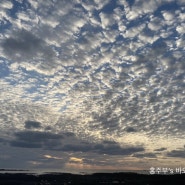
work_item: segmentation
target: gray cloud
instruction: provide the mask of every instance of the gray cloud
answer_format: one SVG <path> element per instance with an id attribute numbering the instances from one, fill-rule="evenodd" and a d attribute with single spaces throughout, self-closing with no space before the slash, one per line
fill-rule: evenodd
<path id="1" fill-rule="evenodd" d="M 141 158 L 157 158 L 156 154 L 154 153 L 139 153 L 131 155 L 134 157 Z"/>
<path id="2" fill-rule="evenodd" d="M 57 134 L 49 133 L 51 132 L 30 131 L 23 131 L 15 133 L 15 139 L 10 141 L 9 140 L 10 145 L 15 147 L 30 148 L 41 148 L 49 150 L 68 152 L 86 152 L 102 154 L 113 155 L 130 155 L 134 153 L 140 152 L 146 150 L 141 146 L 128 146 L 122 147 L 117 143 L 114 141 L 110 141 L 106 140 L 99 143 L 93 143 L 77 138 L 74 134 L 69 132 Z"/>
<path id="3" fill-rule="evenodd" d="M 15 140 L 10 141 L 10 145 L 12 146 L 26 148 L 48 148 L 54 149 L 60 145 L 61 144 L 61 140 L 63 137 L 62 135 L 58 134 L 54 134 L 50 132 L 32 131 L 22 131 L 20 132 L 16 132 L 15 135 Z"/>
<path id="4" fill-rule="evenodd" d="M 4 138 L 0 138 L 0 143 L 4 143 L 2 144 L 6 143 L 6 140 Z"/>
<path id="5" fill-rule="evenodd" d="M 26 62 L 33 63 L 33 62 L 37 65 L 44 62 L 49 67 L 53 66 L 52 62 L 54 62 L 53 59 L 55 55 L 55 52 L 47 45 L 45 41 L 38 37 L 33 33 L 29 31 L 22 29 L 24 30 L 13 31 L 9 37 L 4 39 L 1 44 L 4 53 L 7 58 L 13 62 Z"/>
<path id="6" fill-rule="evenodd" d="M 119 143 L 107 141 L 103 141 L 103 142 L 98 144 L 92 143 L 83 143 L 79 145 L 74 144 L 66 145 L 62 148 L 62 150 L 67 151 L 76 151 L 89 152 L 101 154 L 114 155 L 120 155 L 124 156 L 126 155 L 130 155 L 134 153 L 140 152 L 146 150 L 142 147 L 138 146 L 132 146 L 120 147 Z"/>
<path id="7" fill-rule="evenodd" d="M 43 141 L 49 139 L 58 139 L 63 138 L 63 136 L 59 134 L 55 134 L 50 132 L 32 131 L 19 131 L 21 132 L 16 132 L 15 135 L 19 140 L 29 141 L 34 142 L 38 142 Z"/>
<path id="8" fill-rule="evenodd" d="M 117 144 L 112 144 L 110 145 L 97 145 L 94 147 L 94 151 L 96 151 L 98 153 L 102 154 L 117 155 L 122 155 L 122 156 L 126 155 L 130 155 L 134 153 L 140 152 L 146 150 L 142 147 L 134 147 L 130 146 L 123 148 L 122 148 Z"/>
<path id="9" fill-rule="evenodd" d="M 29 121 L 29 120 L 25 122 L 25 128 L 28 129 L 37 128 L 41 128 L 41 123 L 36 121 Z"/>
<path id="10" fill-rule="evenodd" d="M 14 147 L 29 148 L 41 148 L 42 147 L 42 143 L 40 142 L 30 142 L 18 140 L 16 141 L 12 141 L 11 140 L 10 145 Z"/>
<path id="11" fill-rule="evenodd" d="M 125 129 L 127 133 L 128 131 L 129 133 L 132 132 L 137 132 L 137 130 L 132 127 L 128 127 Z"/>
<path id="12" fill-rule="evenodd" d="M 185 158 L 185 150 L 184 149 L 182 150 L 173 150 L 167 153 L 167 156 L 170 157 L 184 158 Z"/>
<path id="13" fill-rule="evenodd" d="M 156 149 L 153 151 L 164 151 L 168 149 L 163 147 L 161 148 Z"/>

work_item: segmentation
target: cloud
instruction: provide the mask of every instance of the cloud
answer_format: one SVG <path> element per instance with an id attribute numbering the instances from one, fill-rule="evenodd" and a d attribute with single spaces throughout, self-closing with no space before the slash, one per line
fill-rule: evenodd
<path id="1" fill-rule="evenodd" d="M 0 138 L 0 143 L 6 143 L 6 140 L 4 138 Z"/>
<path id="2" fill-rule="evenodd" d="M 81 158 L 74 157 L 70 157 L 69 161 L 75 163 L 82 163 L 83 161 L 83 159 Z"/>
<path id="3" fill-rule="evenodd" d="M 183 149 L 181 150 L 173 150 L 169 152 L 167 152 L 167 156 L 170 157 L 183 158 L 185 158 L 185 150 Z"/>
<path id="4" fill-rule="evenodd" d="M 165 11 L 163 11 L 162 14 L 165 20 L 168 21 L 172 21 L 174 19 L 174 15 L 172 13 Z"/>
<path id="5" fill-rule="evenodd" d="M 45 158 L 50 159 L 60 160 L 64 158 L 48 155 L 44 155 Z"/>
<path id="6" fill-rule="evenodd" d="M 13 3 L 12 2 L 3 0 L 1 3 L 1 8 L 8 9 L 12 9 L 13 5 Z"/>
<path id="7" fill-rule="evenodd" d="M 55 149 L 61 144 L 61 140 L 63 137 L 62 135 L 50 133 L 49 132 L 31 131 L 22 131 L 20 132 L 16 132 L 15 135 L 16 138 L 10 142 L 10 145 L 15 147 L 30 148 L 38 148 Z"/>
<path id="8" fill-rule="evenodd" d="M 163 147 L 161 148 L 156 149 L 153 151 L 164 151 L 168 149 Z"/>
<path id="9" fill-rule="evenodd" d="M 47 45 L 45 41 L 35 35 L 29 31 L 25 30 L 20 30 L 16 31 L 13 31 L 9 37 L 4 39 L 1 44 L 3 49 L 4 54 L 12 63 L 16 62 L 20 63 L 27 62 L 31 65 L 32 64 L 38 66 L 39 69 L 48 70 L 52 70 L 56 63 L 55 63 L 54 59 L 56 54 L 55 53 L 50 46 Z"/>
<path id="10" fill-rule="evenodd" d="M 94 153 L 112 155 L 131 155 L 131 154 L 139 152 L 144 151 L 144 148 L 141 146 L 126 146 L 122 147 L 117 143 L 113 141 L 105 141 L 98 143 L 94 143 L 86 141 L 81 140 L 83 139 L 78 138 L 72 133 L 66 133 L 54 134 L 49 132 L 31 131 L 23 131 L 19 132 L 15 132 L 15 139 L 9 141 L 10 145 L 14 147 L 29 148 L 41 148 L 52 151 L 74 152 L 83 152 Z M 49 158 L 48 156 L 45 157 Z"/>
<path id="11" fill-rule="evenodd" d="M 160 5 L 161 3 L 161 1 L 153 1 L 151 0 L 147 2 L 149 3 L 146 3 L 140 0 L 136 0 L 133 5 L 129 8 L 129 12 L 128 9 L 128 5 L 125 7 L 127 8 L 126 11 L 126 18 L 131 21 L 149 13 L 151 13 L 155 12 Z"/>
<path id="12" fill-rule="evenodd" d="M 142 147 L 133 147 L 135 146 L 131 147 L 133 146 L 123 147 L 124 148 L 120 147 L 117 143 L 113 144 L 110 144 L 96 145 L 94 149 L 96 149 L 94 150 L 101 154 L 117 155 L 122 155 L 122 156 L 126 155 L 130 155 L 134 153 L 140 152 L 146 150 Z"/>
<path id="13" fill-rule="evenodd" d="M 96 8 L 99 10 L 100 10 L 106 6 L 106 5 L 110 4 L 110 0 L 106 0 L 102 2 L 101 0 L 94 0 L 94 1 L 98 7 Z"/>
<path id="14" fill-rule="evenodd" d="M 128 127 L 125 129 L 127 133 L 128 131 L 129 133 L 132 132 L 137 132 L 137 130 L 136 130 L 132 127 Z"/>
<path id="15" fill-rule="evenodd" d="M 28 129 L 37 128 L 41 128 L 41 123 L 36 121 L 29 121 L 29 120 L 25 122 L 25 128 Z"/>
<path id="16" fill-rule="evenodd" d="M 103 13 L 101 12 L 99 15 L 101 20 L 102 26 L 103 29 L 107 29 L 115 23 L 115 21 L 112 15 Z"/>
<path id="17" fill-rule="evenodd" d="M 16 140 L 18 141 L 11 141 L 10 145 L 13 147 L 29 148 L 41 148 L 42 146 L 42 144 L 40 143 L 32 142 L 28 142 L 20 140 Z"/>
<path id="18" fill-rule="evenodd" d="M 136 153 L 138 154 L 133 154 L 133 157 L 142 158 L 157 158 L 157 157 L 155 153 Z"/>
<path id="19" fill-rule="evenodd" d="M 129 146 L 121 147 L 118 143 L 111 141 L 103 141 L 98 143 L 84 142 L 81 140 L 80 140 L 76 143 L 72 142 L 64 145 L 62 148 L 63 151 L 80 152 L 78 151 L 87 152 L 100 154 L 115 155 L 129 155 L 133 153 L 139 152 L 140 151 L 144 151 L 144 148 L 141 146 Z"/>
<path id="20" fill-rule="evenodd" d="M 43 130 L 52 123 L 54 124 L 58 118 L 58 115 L 54 113 L 51 109 L 48 109 L 48 107 L 43 107 L 30 102 L 31 101 L 23 102 L 19 102 L 17 101 L 19 98 L 14 95 L 17 99 L 15 102 L 9 101 L 6 98 L 4 101 L 0 106 L 1 107 L 0 116 L 2 130 L 1 131 L 3 132 L 20 131 L 25 129 L 25 122 L 29 121 L 36 120 L 36 122 L 42 123 L 42 127 L 38 128 L 39 131 Z M 7 97 L 12 96 L 12 91 L 8 91 L 10 92 L 11 92 L 9 96 L 8 92 L 6 93 Z M 16 89 L 14 89 L 14 94 L 16 91 Z M 6 111 L 9 110 L 8 112 Z"/>
<path id="21" fill-rule="evenodd" d="M 170 138 L 174 138 L 174 142 L 184 137 L 184 78 L 184 56 L 183 52 L 184 43 L 183 39 L 184 17 L 182 1 L 154 1 L 150 0 L 146 3 L 140 0 L 130 1 L 120 0 L 113 3 L 109 0 L 101 2 L 97 0 L 91 1 L 51 1 L 47 0 L 43 2 L 29 0 L 25 3 L 19 0 L 19 6 L 15 6 L 13 1 L 7 5 L 4 0 L 0 17 L 2 29 L 0 36 L 0 52 L 2 57 L 0 63 L 1 72 L 0 85 L 0 134 L 17 132 L 9 145 L 22 148 L 47 149 L 51 151 L 80 152 L 93 152 L 98 155 L 105 154 L 114 156 L 121 155 L 125 156 L 134 154 L 138 150 L 138 157 L 143 158 L 145 154 L 149 156 L 150 152 L 159 147 L 156 151 L 165 151 L 163 142 L 158 146 L 150 146 L 150 151 L 143 152 L 145 147 L 138 145 L 137 135 L 141 135 L 146 147 L 151 140 L 157 136 L 167 141 L 166 134 Z M 102 140 L 112 139 L 116 143 L 107 143 Z M 30 140 L 27 140 L 25 134 L 30 135 Z M 127 146 L 131 141 L 132 145 Z"/>
<path id="22" fill-rule="evenodd" d="M 63 136 L 58 134 L 54 134 L 49 132 L 31 131 L 23 131 L 15 133 L 15 136 L 20 140 L 28 141 L 33 142 L 39 142 L 50 139 L 54 139 L 54 140 L 62 138 Z M 27 137 L 28 136 L 30 137 Z"/>
<path id="23" fill-rule="evenodd" d="M 141 25 L 136 26 L 126 30 L 125 34 L 124 35 L 125 38 L 130 38 L 135 37 L 141 32 L 142 32 L 146 25 L 145 24 L 141 24 Z"/>

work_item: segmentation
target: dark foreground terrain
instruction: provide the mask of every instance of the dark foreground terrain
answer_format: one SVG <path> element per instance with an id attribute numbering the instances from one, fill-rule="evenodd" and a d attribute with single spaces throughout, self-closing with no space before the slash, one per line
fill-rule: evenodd
<path id="1" fill-rule="evenodd" d="M 185 174 L 173 175 L 146 175 L 131 173 L 98 173 L 90 175 L 83 175 L 65 174 L 67 173 L 61 174 L 44 174 L 40 175 L 30 174 L 25 174 L 21 173 L 17 174 L 3 173 L 5 174 L 0 174 L 0 185 L 166 185 L 164 184 L 173 185 L 185 185 Z"/>

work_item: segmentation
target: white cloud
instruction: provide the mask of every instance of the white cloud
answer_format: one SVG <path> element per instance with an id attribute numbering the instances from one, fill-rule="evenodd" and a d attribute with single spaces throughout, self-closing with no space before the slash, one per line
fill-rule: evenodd
<path id="1" fill-rule="evenodd" d="M 116 40 L 116 38 L 119 34 L 120 33 L 116 30 L 105 30 L 107 31 L 103 31 L 103 36 L 104 34 L 105 38 L 104 42 L 109 43 L 114 43 Z"/>
<path id="2" fill-rule="evenodd" d="M 145 27 L 146 25 L 145 24 L 141 24 L 141 25 L 136 26 L 126 30 L 125 34 L 124 35 L 125 38 L 129 38 L 137 36 Z"/>
<path id="3" fill-rule="evenodd" d="M 157 17 L 151 16 L 150 15 L 150 20 L 148 24 L 148 26 L 151 30 L 155 31 L 159 31 L 162 27 L 164 24 L 162 19 Z"/>
<path id="4" fill-rule="evenodd" d="M 179 13 L 178 19 L 179 17 L 180 21 L 184 22 L 185 18 L 185 13 Z"/>
<path id="5" fill-rule="evenodd" d="M 81 4 L 86 11 L 89 12 L 89 15 L 92 16 L 92 12 L 95 10 L 96 6 L 95 7 L 96 3 L 95 5 L 94 1 L 86 1 L 88 2 L 83 1 L 82 3 L 81 1 Z"/>
<path id="6" fill-rule="evenodd" d="M 164 18 L 165 22 L 165 24 L 169 26 L 168 30 L 169 28 L 170 30 L 170 25 L 172 29 L 177 23 L 176 18 L 177 20 L 177 17 L 174 12 L 162 11 L 162 14 Z"/>
<path id="7" fill-rule="evenodd" d="M 133 3 L 135 4 L 130 8 L 130 11 L 127 11 L 126 14 L 126 18 L 129 20 L 133 20 L 140 17 L 141 16 L 143 16 L 145 14 L 152 13 L 158 8 L 161 3 L 161 1 L 155 1 L 151 0 L 147 1 L 147 3 L 141 0 L 137 0 Z"/>
<path id="8" fill-rule="evenodd" d="M 166 21 L 170 21 L 174 19 L 174 16 L 171 12 L 163 11 L 162 14 L 164 18 Z"/>
<path id="9" fill-rule="evenodd" d="M 176 40 L 176 44 L 177 48 L 185 48 L 185 43 L 184 39 L 180 38 L 181 39 Z"/>
<path id="10" fill-rule="evenodd" d="M 5 101 L 3 105 L 1 103 L 1 113 L 0 111 L 1 117 L 1 125 L 0 125 L 2 129 L 1 132 L 5 132 L 9 130 L 10 132 L 14 130 L 24 130 L 24 122 L 27 120 L 35 120 L 42 123 L 43 128 L 40 129 L 44 129 L 52 123 L 56 123 L 58 116 L 55 112 L 51 111 L 50 109 L 40 105 L 34 104 L 28 101 L 27 102 L 23 102 L 21 103 L 17 102 L 18 98 L 16 100 L 12 101 L 13 100 L 7 101 Z M 16 93 L 14 96 L 15 97 Z"/>
<path id="11" fill-rule="evenodd" d="M 184 26 L 185 24 L 183 23 L 181 24 L 176 27 L 176 31 L 180 34 L 184 34 Z"/>
<path id="12" fill-rule="evenodd" d="M 37 9 L 39 5 L 38 1 L 36 0 L 28 0 L 31 5 L 34 9 Z"/>
<path id="13" fill-rule="evenodd" d="M 0 8 L 8 9 L 12 9 L 13 5 L 14 4 L 10 1 L 8 1 L 2 0 L 1 3 Z"/>
<path id="14" fill-rule="evenodd" d="M 101 10 L 103 7 L 109 3 L 110 3 L 110 0 L 100 1 L 102 0 L 94 0 L 95 4 L 96 2 L 97 10 Z"/>
<path id="15" fill-rule="evenodd" d="M 139 38 L 141 42 L 153 44 L 158 38 L 159 40 L 159 36 L 158 35 L 150 36 L 147 35 L 143 33 L 142 33 L 140 34 L 139 34 L 138 38 Z"/>
<path id="16" fill-rule="evenodd" d="M 102 28 L 105 29 L 109 29 L 109 27 L 113 25 L 115 22 L 114 17 L 113 19 L 113 15 L 109 14 L 106 14 L 101 12 L 99 15 L 101 20 Z"/>

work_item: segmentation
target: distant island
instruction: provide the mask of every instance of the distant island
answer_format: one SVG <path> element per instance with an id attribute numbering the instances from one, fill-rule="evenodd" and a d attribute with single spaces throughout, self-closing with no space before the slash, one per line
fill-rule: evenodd
<path id="1" fill-rule="evenodd" d="M 18 169 L 0 169 L 0 171 L 21 171 L 19 172 L 24 171 L 30 171 L 28 170 L 24 170 L 20 169 L 22 170 Z"/>

